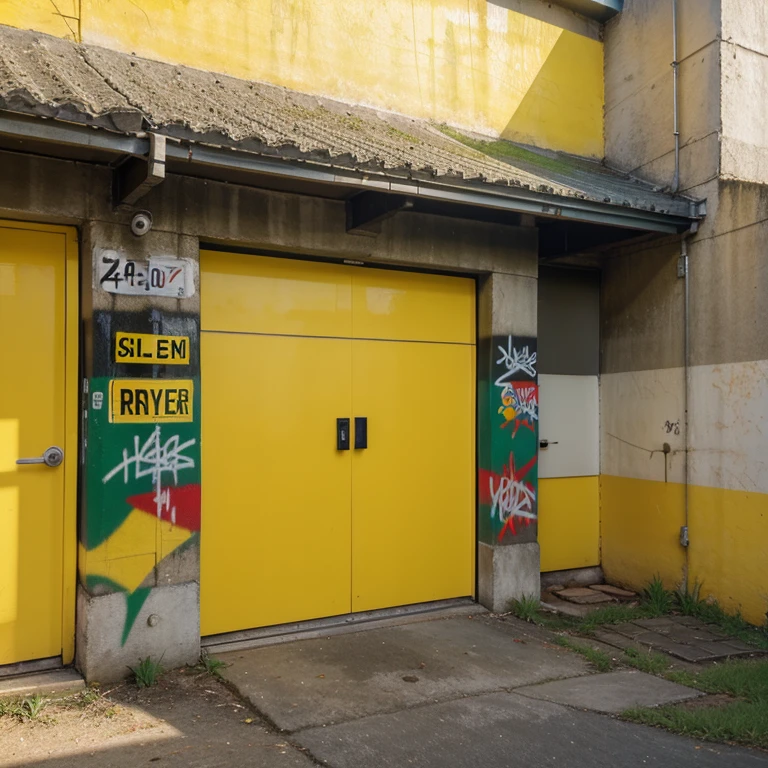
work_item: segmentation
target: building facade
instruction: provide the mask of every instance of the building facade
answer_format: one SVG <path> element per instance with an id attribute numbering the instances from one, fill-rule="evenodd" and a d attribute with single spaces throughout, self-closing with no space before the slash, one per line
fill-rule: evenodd
<path id="1" fill-rule="evenodd" d="M 196 661 L 201 640 L 313 620 L 469 597 L 502 611 L 512 598 L 539 593 L 539 573 L 602 566 L 610 579 L 638 588 L 659 571 L 670 587 L 699 580 L 705 592 L 758 623 L 765 612 L 759 531 L 765 520 L 759 424 L 768 399 L 760 391 L 760 249 L 723 251 L 738 206 L 738 232 L 759 232 L 760 181 L 747 175 L 761 157 L 751 121 L 719 125 L 749 80 L 725 57 L 724 6 L 697 15 L 690 0 L 678 2 L 680 187 L 664 143 L 673 140 L 671 5 L 661 2 L 572 2 L 396 2 L 372 9 L 365 3 L 95 3 L 79 0 L 51 10 L 45 2 L 9 3 L 0 19 L 0 291 L 4 357 L 25 372 L 2 383 L 3 596 L 0 603 L 0 666 L 75 662 L 88 679 L 109 680 L 148 654 L 172 665 Z M 678 278 L 679 256 L 687 248 L 689 270 Z"/>

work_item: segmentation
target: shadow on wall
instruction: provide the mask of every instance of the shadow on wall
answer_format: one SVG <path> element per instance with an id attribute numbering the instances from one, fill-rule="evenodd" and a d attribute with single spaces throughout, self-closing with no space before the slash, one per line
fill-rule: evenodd
<path id="1" fill-rule="evenodd" d="M 501 134 L 502 138 L 541 147 L 554 147 L 599 158 L 604 155 L 602 116 L 604 97 L 602 63 L 602 56 L 584 55 L 588 47 L 601 44 L 563 30 L 539 72 Z M 582 137 L 578 151 L 572 137 Z"/>

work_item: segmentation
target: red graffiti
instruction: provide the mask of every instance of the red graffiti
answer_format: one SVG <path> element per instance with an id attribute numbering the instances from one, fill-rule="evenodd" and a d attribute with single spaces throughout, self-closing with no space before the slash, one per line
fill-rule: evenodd
<path id="1" fill-rule="evenodd" d="M 535 454 L 520 470 L 516 469 L 514 454 L 510 452 L 509 467 L 505 466 L 501 475 L 491 471 L 481 469 L 479 473 L 480 503 L 491 505 L 491 514 L 492 518 L 498 514 L 500 520 L 503 524 L 498 536 L 500 542 L 508 530 L 513 536 L 517 535 L 516 525 L 528 527 L 536 517 L 534 510 L 536 495 L 536 489 L 533 483 L 523 480 L 536 464 L 537 458 Z"/>
<path id="2" fill-rule="evenodd" d="M 153 491 L 128 497 L 127 502 L 131 506 L 154 516 L 160 516 L 162 520 L 178 525 L 191 531 L 199 531 L 201 514 L 201 493 L 199 484 L 187 484 L 189 485 L 166 487 L 161 489 L 161 498 L 157 499 L 157 493 Z"/>

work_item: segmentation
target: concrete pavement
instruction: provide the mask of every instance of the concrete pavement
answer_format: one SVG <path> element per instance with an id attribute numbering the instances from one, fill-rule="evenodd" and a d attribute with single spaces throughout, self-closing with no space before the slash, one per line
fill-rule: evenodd
<path id="1" fill-rule="evenodd" d="M 293 746 L 332 768 L 473 767 L 483 765 L 493 768 L 564 765 L 573 768 L 652 766 L 719 768 L 755 768 L 768 766 L 768 755 L 756 751 L 706 744 L 596 713 L 619 712 L 636 705 L 655 705 L 697 697 L 699 692 L 633 671 L 595 675 L 581 657 L 552 643 L 548 633 L 519 621 L 480 615 L 437 619 L 218 655 L 229 664 L 224 676 Z"/>

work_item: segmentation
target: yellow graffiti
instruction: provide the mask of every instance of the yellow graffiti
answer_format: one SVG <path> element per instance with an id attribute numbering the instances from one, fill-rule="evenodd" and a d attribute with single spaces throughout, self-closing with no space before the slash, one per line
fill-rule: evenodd
<path id="1" fill-rule="evenodd" d="M 80 549 L 81 577 L 96 576 L 108 579 L 118 584 L 128 592 L 133 592 L 142 585 L 159 562 L 189 539 L 193 532 L 158 518 L 138 509 L 133 509 L 125 520 L 113 534 L 98 546 L 88 552 L 81 544 Z"/>

